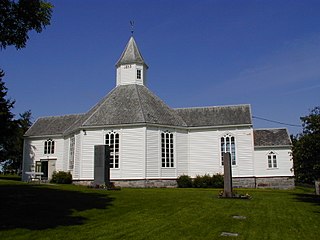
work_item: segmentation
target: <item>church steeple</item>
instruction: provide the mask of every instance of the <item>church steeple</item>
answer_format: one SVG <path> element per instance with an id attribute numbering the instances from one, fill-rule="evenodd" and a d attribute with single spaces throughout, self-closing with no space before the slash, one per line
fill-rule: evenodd
<path id="1" fill-rule="evenodd" d="M 143 58 L 138 48 L 133 36 L 131 36 L 120 58 L 116 63 L 117 73 L 117 85 L 124 85 L 133 84 L 146 85 L 146 74 L 148 67 Z"/>

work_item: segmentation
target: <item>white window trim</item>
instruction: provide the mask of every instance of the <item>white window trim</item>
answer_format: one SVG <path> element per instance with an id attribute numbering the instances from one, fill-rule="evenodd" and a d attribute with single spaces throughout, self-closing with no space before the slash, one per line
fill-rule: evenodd
<path id="1" fill-rule="evenodd" d="M 230 133 L 226 133 L 228 134 L 221 135 L 219 139 L 219 145 L 220 161 L 220 166 L 223 167 L 224 165 L 222 163 L 222 159 L 223 157 L 221 149 L 221 140 L 223 137 L 225 141 L 226 137 L 234 138 L 234 144 L 235 148 L 234 151 L 235 160 L 235 164 L 232 164 L 232 153 L 231 156 L 231 166 L 234 167 L 238 166 L 238 160 L 237 155 L 238 157 L 237 150 L 237 141 L 236 137 L 232 134 Z M 226 152 L 228 151 L 223 151 Z"/>
<path id="2" fill-rule="evenodd" d="M 107 142 L 107 135 L 111 134 L 116 135 L 117 133 L 118 137 L 118 151 L 116 155 L 116 148 L 112 149 L 114 150 L 113 155 L 112 155 L 110 151 L 110 160 L 112 160 L 113 166 L 112 168 L 110 165 L 110 170 L 120 170 L 121 163 L 120 158 L 121 138 L 120 133 L 119 131 L 109 130 L 104 132 L 104 144 L 110 146 Z M 115 156 L 118 156 L 118 167 L 115 167 Z"/>
<path id="3" fill-rule="evenodd" d="M 270 151 L 266 154 L 267 164 L 267 168 L 268 170 L 272 170 L 279 169 L 278 160 L 278 154 L 274 151 L 270 150 L 272 151 Z M 273 156 L 277 157 L 275 158 L 276 162 L 276 167 L 274 167 L 274 163 L 273 159 L 274 160 Z M 271 156 L 271 167 L 269 167 L 269 156 Z"/>
<path id="4" fill-rule="evenodd" d="M 176 167 L 176 151 L 175 143 L 176 141 L 174 132 L 172 132 L 168 130 L 161 130 L 160 133 L 160 165 L 162 169 L 175 169 Z M 170 134 L 172 137 L 169 138 L 172 139 L 172 150 L 171 147 L 171 143 L 169 139 L 169 163 L 167 157 L 165 157 L 165 166 L 162 165 L 163 161 L 161 160 L 163 160 L 162 153 L 163 155 L 162 148 L 163 150 L 162 143 L 162 134 Z M 167 166 L 167 164 L 168 162 L 170 166 Z M 165 150 L 168 150 L 166 148 L 165 146 Z M 173 161 L 170 160 L 174 159 L 173 160 Z M 173 166 L 170 165 L 173 164 Z M 164 151 L 166 152 L 168 151 Z M 171 155 L 172 153 L 172 157 Z"/>

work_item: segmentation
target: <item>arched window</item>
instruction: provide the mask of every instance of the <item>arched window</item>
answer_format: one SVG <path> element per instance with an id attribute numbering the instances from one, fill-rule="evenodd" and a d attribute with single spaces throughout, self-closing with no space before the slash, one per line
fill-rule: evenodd
<path id="1" fill-rule="evenodd" d="M 161 153 L 162 167 L 165 168 L 173 168 L 174 166 L 174 149 L 173 134 L 167 131 L 161 133 Z"/>
<path id="2" fill-rule="evenodd" d="M 49 139 L 45 141 L 44 144 L 44 154 L 54 154 L 55 148 L 55 142 L 51 139 Z"/>
<path id="3" fill-rule="evenodd" d="M 105 137 L 105 144 L 109 146 L 110 148 L 110 168 L 115 168 L 115 169 L 119 168 L 119 133 L 117 133 L 112 131 L 108 133 L 107 133 Z"/>
<path id="4" fill-rule="evenodd" d="M 224 164 L 223 153 L 225 153 L 229 152 L 231 155 L 231 163 L 232 165 L 236 165 L 236 152 L 235 137 L 232 136 L 228 134 L 223 137 L 221 137 L 221 165 L 223 165 Z"/>
<path id="5" fill-rule="evenodd" d="M 268 168 L 277 168 L 277 157 L 276 153 L 275 153 L 271 151 L 272 152 L 269 152 L 267 157 L 268 159 Z"/>

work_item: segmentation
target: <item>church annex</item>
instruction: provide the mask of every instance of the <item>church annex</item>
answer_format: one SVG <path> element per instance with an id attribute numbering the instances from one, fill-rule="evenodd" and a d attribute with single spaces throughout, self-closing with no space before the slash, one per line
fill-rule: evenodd
<path id="1" fill-rule="evenodd" d="M 286 129 L 253 129 L 251 110 L 250 105 L 219 106 L 175 109 L 169 107 L 158 97 L 149 90 L 146 85 L 148 67 L 141 54 L 132 36 L 116 65 L 116 87 L 109 92 L 105 97 L 87 112 L 83 114 L 47 117 L 39 118 L 25 134 L 23 164 L 23 180 L 28 180 L 27 171 L 44 172 L 43 179 L 50 179 L 54 171 L 68 171 L 72 173 L 74 183 L 87 184 L 93 182 L 94 172 L 94 145 L 108 144 L 111 150 L 110 163 L 110 169 L 111 179 L 116 185 L 126 187 L 157 187 L 176 186 L 176 179 L 181 175 L 188 175 L 194 178 L 198 175 L 223 173 L 223 165 L 222 152 L 231 152 L 233 183 L 233 187 L 257 187 L 290 188 L 294 186 L 291 155 L 291 142 Z"/>

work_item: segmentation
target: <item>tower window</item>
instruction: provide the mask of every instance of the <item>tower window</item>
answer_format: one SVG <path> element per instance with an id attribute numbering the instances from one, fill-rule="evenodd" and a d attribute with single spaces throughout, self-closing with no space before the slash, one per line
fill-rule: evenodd
<path id="1" fill-rule="evenodd" d="M 137 79 L 141 79 L 141 69 L 137 69 Z"/>

